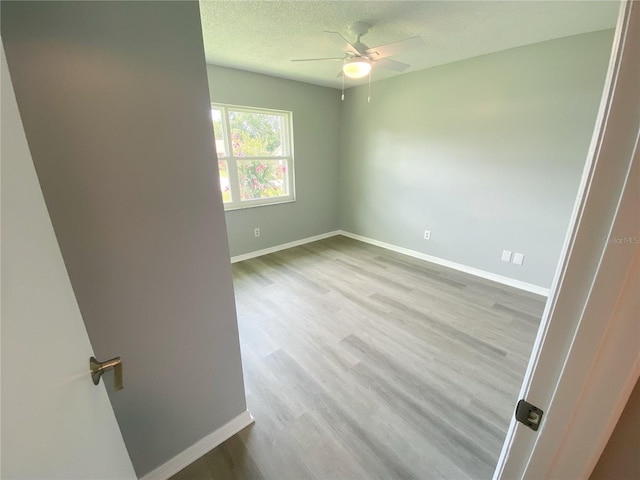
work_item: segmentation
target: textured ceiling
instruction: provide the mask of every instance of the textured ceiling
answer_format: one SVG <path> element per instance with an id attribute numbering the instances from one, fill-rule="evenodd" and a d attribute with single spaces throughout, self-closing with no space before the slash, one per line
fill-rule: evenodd
<path id="1" fill-rule="evenodd" d="M 427 42 L 424 47 L 390 58 L 412 65 L 406 73 L 506 49 L 562 37 L 615 27 L 619 3 L 615 1 L 370 1 L 232 1 L 200 0 L 206 59 L 208 63 L 242 69 L 340 89 L 342 80 L 336 76 L 340 68 L 340 62 L 291 62 L 290 59 L 338 57 L 343 53 L 322 34 L 324 30 L 339 32 L 350 41 L 356 40 L 349 34 L 348 26 L 355 21 L 366 21 L 373 26 L 362 39 L 364 44 L 373 47 L 419 35 Z M 374 67 L 373 81 L 388 78 L 399 74 Z M 366 80 L 347 80 L 347 87 L 364 83 Z"/>

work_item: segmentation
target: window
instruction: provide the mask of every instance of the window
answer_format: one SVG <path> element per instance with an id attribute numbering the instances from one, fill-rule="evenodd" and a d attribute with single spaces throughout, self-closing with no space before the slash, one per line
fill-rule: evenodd
<path id="1" fill-rule="evenodd" d="M 291 112 L 213 104 L 211 108 L 223 202 L 226 210 L 281 203 L 295 200 L 293 165 L 292 118 Z"/>

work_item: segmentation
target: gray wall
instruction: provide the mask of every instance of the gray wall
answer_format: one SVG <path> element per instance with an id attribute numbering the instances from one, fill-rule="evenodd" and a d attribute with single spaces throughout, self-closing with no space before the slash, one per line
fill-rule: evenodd
<path id="1" fill-rule="evenodd" d="M 338 178 L 340 110 L 340 93 L 334 89 L 227 68 L 209 65 L 208 72 L 211 102 L 293 111 L 294 156 L 296 191 L 296 201 L 291 203 L 253 208 L 226 212 L 229 245 L 232 256 L 238 255 L 332 231 L 338 229 Z M 255 239 L 253 230 L 258 226 L 261 230 L 261 236 Z"/>
<path id="2" fill-rule="evenodd" d="M 2 2 L 2 36 L 27 138 L 58 241 L 97 358 L 123 357 L 125 390 L 113 394 L 110 373 L 105 378 L 115 412 L 137 474 L 142 476 L 246 410 L 228 249 L 216 167 L 210 151 L 213 141 L 205 64 L 197 2 Z"/>
<path id="3" fill-rule="evenodd" d="M 341 121 L 340 227 L 347 231 L 543 287 L 550 287 L 573 207 L 600 100 L 612 42 L 613 29 L 508 50 L 374 83 L 371 104 L 367 104 L 366 86 L 347 90 Z M 500 261 L 503 248 L 526 254 L 523 267 Z M 422 240 L 425 228 L 432 231 L 431 241 Z"/>

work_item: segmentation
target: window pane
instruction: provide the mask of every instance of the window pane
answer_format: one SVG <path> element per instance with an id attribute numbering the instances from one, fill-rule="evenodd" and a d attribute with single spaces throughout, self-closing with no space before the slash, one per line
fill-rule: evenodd
<path id="1" fill-rule="evenodd" d="M 228 203 L 232 201 L 229 176 L 228 164 L 226 160 L 218 160 L 218 164 L 220 181 L 220 186 L 222 194 L 223 203 Z"/>
<path id="2" fill-rule="evenodd" d="M 240 195 L 242 201 L 255 199 L 279 197 L 288 195 L 288 169 L 287 160 L 238 160 L 237 164 L 240 187 Z"/>
<path id="3" fill-rule="evenodd" d="M 285 129 L 284 116 L 280 115 L 233 111 L 229 110 L 228 114 L 231 132 L 232 152 L 235 157 L 245 157 L 283 156 L 288 153 L 284 151 L 284 141 Z"/>
<path id="4" fill-rule="evenodd" d="M 227 156 L 227 153 L 225 147 L 223 129 L 221 110 L 214 108 L 211 109 L 212 116 L 216 150 L 218 157 L 223 157 Z"/>

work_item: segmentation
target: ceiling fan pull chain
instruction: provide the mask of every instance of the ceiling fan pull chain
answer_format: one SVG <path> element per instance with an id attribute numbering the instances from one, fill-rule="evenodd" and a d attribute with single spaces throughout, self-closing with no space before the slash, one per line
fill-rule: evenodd
<path id="1" fill-rule="evenodd" d="M 344 92 L 345 76 L 346 75 L 342 74 L 342 93 L 341 100 L 344 101 Z M 343 67 L 344 65 L 344 60 L 343 62 Z"/>
<path id="2" fill-rule="evenodd" d="M 369 73 L 368 92 L 368 103 L 370 103 L 371 95 L 371 85 L 372 69 Z"/>

